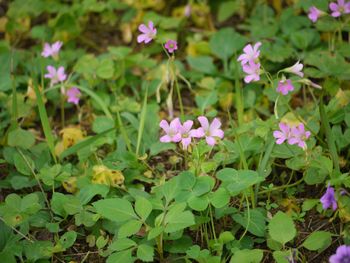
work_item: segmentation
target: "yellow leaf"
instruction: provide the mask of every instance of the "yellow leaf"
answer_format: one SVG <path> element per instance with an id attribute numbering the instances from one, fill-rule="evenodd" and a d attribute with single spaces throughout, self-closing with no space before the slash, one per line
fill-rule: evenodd
<path id="1" fill-rule="evenodd" d="M 64 150 L 72 146 L 84 138 L 84 137 L 83 133 L 81 129 L 77 127 L 69 127 L 61 130 L 60 134 L 62 134 Z"/>
<path id="2" fill-rule="evenodd" d="M 62 182 L 62 184 L 65 190 L 70 193 L 75 193 L 77 190 L 77 178 L 75 177 L 71 177 L 66 180 Z"/>

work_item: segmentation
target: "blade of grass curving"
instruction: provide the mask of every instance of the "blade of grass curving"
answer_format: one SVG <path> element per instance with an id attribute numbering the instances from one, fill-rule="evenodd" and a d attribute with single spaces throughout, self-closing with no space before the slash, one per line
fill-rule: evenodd
<path id="1" fill-rule="evenodd" d="M 112 115 L 108 109 L 105 104 L 102 100 L 95 92 L 90 89 L 86 88 L 82 86 L 81 86 L 73 85 L 78 88 L 88 95 L 93 99 L 96 101 L 103 111 L 107 117 L 113 119 Z"/>
<path id="2" fill-rule="evenodd" d="M 59 157 L 60 159 L 64 159 L 64 158 L 76 153 L 83 148 L 84 148 L 95 142 L 95 141 L 104 136 L 110 132 L 116 129 L 116 127 L 113 127 L 94 136 L 86 139 L 70 147 L 61 153 Z"/>
<path id="3" fill-rule="evenodd" d="M 117 108 L 117 120 L 118 126 L 122 136 L 123 136 L 125 142 L 129 152 L 131 153 L 132 152 L 131 143 L 127 133 L 121 117 L 120 114 L 119 110 Z"/>
<path id="4" fill-rule="evenodd" d="M 38 108 L 39 112 L 39 115 L 41 122 L 44 134 L 46 139 L 52 156 L 55 162 L 57 164 L 57 160 L 54 149 L 54 140 L 51 127 L 49 121 L 46 109 L 43 100 L 42 95 L 37 85 L 38 84 L 33 84 L 33 87 L 36 95 Z"/>
<path id="5" fill-rule="evenodd" d="M 323 94 L 324 96 L 323 90 L 320 98 L 319 109 L 321 121 L 321 124 L 325 133 L 329 150 L 333 161 L 334 167 L 337 172 L 340 172 L 339 159 L 335 142 L 335 140 L 332 133 L 327 114 L 326 113 L 323 100 Z"/>
<path id="6" fill-rule="evenodd" d="M 136 156 L 138 156 L 141 143 L 143 133 L 145 122 L 147 110 L 147 101 L 148 91 L 148 87 L 146 87 L 146 89 L 143 106 L 142 109 L 140 117 L 140 122 L 138 132 L 137 144 L 136 149 Z"/>
<path id="7" fill-rule="evenodd" d="M 13 62 L 14 50 L 12 51 L 11 62 L 11 66 L 10 64 L 11 69 L 11 73 L 12 91 L 12 109 L 11 124 L 12 128 L 16 128 L 18 127 L 17 118 L 18 120 L 17 103 L 17 93 L 15 80 L 14 73 Z"/>

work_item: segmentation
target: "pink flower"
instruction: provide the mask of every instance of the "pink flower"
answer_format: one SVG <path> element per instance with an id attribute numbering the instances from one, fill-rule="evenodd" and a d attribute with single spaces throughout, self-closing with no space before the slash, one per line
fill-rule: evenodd
<path id="1" fill-rule="evenodd" d="M 184 9 L 184 15 L 187 17 L 189 17 L 191 14 L 192 9 L 190 4 L 187 4 Z"/>
<path id="2" fill-rule="evenodd" d="M 180 118 L 176 118 L 170 122 L 170 126 L 166 120 L 162 120 L 159 125 L 165 132 L 166 134 L 160 138 L 160 142 L 166 143 L 171 142 L 178 142 L 182 140 L 180 131 L 181 123 L 179 119 Z"/>
<path id="3" fill-rule="evenodd" d="M 73 87 L 69 89 L 66 93 L 67 97 L 68 97 L 67 101 L 70 103 L 72 103 L 76 105 L 78 105 L 80 98 L 81 93 L 79 89 L 77 87 Z"/>
<path id="4" fill-rule="evenodd" d="M 243 65 L 243 71 L 247 74 L 244 79 L 245 82 L 248 83 L 249 83 L 253 81 L 259 81 L 260 79 L 260 63 L 256 63 L 251 60 L 248 63 L 248 64 Z"/>
<path id="5" fill-rule="evenodd" d="M 261 42 L 257 42 L 254 46 L 254 47 L 250 44 L 246 45 L 243 50 L 245 52 L 239 56 L 237 60 L 237 61 L 241 61 L 241 64 L 242 66 L 247 63 L 251 61 L 255 62 L 259 57 L 260 53 L 260 50 L 257 49 L 261 46 Z"/>
<path id="6" fill-rule="evenodd" d="M 51 85 L 53 85 L 59 82 L 64 82 L 62 81 L 66 80 L 67 76 L 66 76 L 64 67 L 60 66 L 57 71 L 54 66 L 48 65 L 47 68 L 48 73 L 43 76 L 46 78 L 51 79 Z"/>
<path id="7" fill-rule="evenodd" d="M 299 61 L 297 62 L 292 66 L 283 70 L 286 72 L 287 72 L 295 74 L 301 77 L 305 76 L 304 75 L 304 74 L 305 73 L 301 72 L 303 68 L 303 64 L 299 63 Z"/>
<path id="8" fill-rule="evenodd" d="M 280 130 L 281 131 L 277 130 L 273 132 L 273 136 L 276 138 L 276 142 L 277 144 L 281 144 L 285 141 L 290 139 L 290 133 L 291 129 L 290 128 L 287 124 L 280 122 L 279 125 Z"/>
<path id="9" fill-rule="evenodd" d="M 192 137 L 196 137 L 194 131 L 196 130 L 191 130 L 191 129 L 193 125 L 193 121 L 191 120 L 187 120 L 181 125 L 180 123 L 179 131 L 181 135 L 181 142 L 183 149 L 185 151 L 190 144 L 192 140 Z"/>
<path id="10" fill-rule="evenodd" d="M 306 145 L 305 141 L 309 138 L 311 134 L 310 131 L 305 131 L 304 124 L 301 123 L 296 127 L 291 128 L 291 137 L 288 141 L 288 143 L 292 145 L 295 144 L 304 149 L 306 149 Z"/>
<path id="11" fill-rule="evenodd" d="M 331 14 L 333 17 L 337 17 L 341 16 L 342 13 L 346 14 L 350 13 L 350 2 L 345 3 L 345 0 L 338 0 L 337 3 L 333 2 L 329 4 L 329 7 L 332 12 Z"/>
<path id="12" fill-rule="evenodd" d="M 145 44 L 149 43 L 152 39 L 154 39 L 157 33 L 157 29 L 154 26 L 153 22 L 151 21 L 148 22 L 148 28 L 145 24 L 141 24 L 138 29 L 143 34 L 140 34 L 137 38 L 137 42 L 140 43 L 144 42 Z"/>
<path id="13" fill-rule="evenodd" d="M 292 84 L 291 80 L 289 79 L 281 81 L 278 84 L 278 86 L 276 90 L 283 95 L 286 95 L 290 92 L 288 91 L 292 91 L 294 90 L 294 86 Z"/>
<path id="14" fill-rule="evenodd" d="M 219 119 L 218 118 L 214 118 L 214 119 L 210 125 L 208 120 L 205 116 L 202 116 L 198 117 L 198 119 L 201 125 L 201 127 L 196 130 L 194 130 L 193 135 L 193 137 L 205 137 L 208 145 L 213 146 L 216 144 L 216 138 L 218 138 L 222 139 L 224 136 L 224 131 L 220 129 L 221 125 L 221 123 Z"/>
<path id="15" fill-rule="evenodd" d="M 48 56 L 56 57 L 58 55 L 59 51 L 63 44 L 61 41 L 57 41 L 51 45 L 49 43 L 45 43 L 44 46 L 44 48 L 41 54 L 44 57 L 50 57 Z"/>
<path id="16" fill-rule="evenodd" d="M 314 6 L 313 6 L 309 8 L 309 11 L 308 16 L 311 21 L 315 23 L 321 15 L 322 13 L 322 11 L 321 11 Z"/>
<path id="17" fill-rule="evenodd" d="M 164 45 L 166 49 L 167 49 L 169 53 L 173 53 L 174 51 L 178 49 L 177 44 L 177 42 L 173 40 L 168 40 L 165 45 Z"/>

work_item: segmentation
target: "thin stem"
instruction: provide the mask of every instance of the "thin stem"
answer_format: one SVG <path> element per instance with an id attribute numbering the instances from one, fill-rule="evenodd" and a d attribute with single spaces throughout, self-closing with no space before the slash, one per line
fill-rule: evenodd
<path id="1" fill-rule="evenodd" d="M 181 116 L 182 120 L 184 117 L 184 113 L 182 99 L 179 86 L 178 83 L 176 75 L 175 77 L 175 87 L 176 89 L 179 102 Z"/>
<path id="2" fill-rule="evenodd" d="M 42 193 L 48 208 L 50 213 L 52 219 L 53 217 L 53 216 L 49 201 L 48 200 L 46 195 L 39 178 L 38 177 L 33 168 L 25 156 L 19 148 L 16 148 L 19 153 L 25 162 L 27 166 L 30 170 L 38 184 L 39 187 Z"/>
<path id="3" fill-rule="evenodd" d="M 209 204 L 209 208 L 210 218 L 212 230 L 215 242 L 217 242 L 216 231 L 215 232 L 214 220 L 212 211 L 211 204 Z"/>
<path id="4" fill-rule="evenodd" d="M 245 228 L 245 230 L 239 240 L 240 242 L 246 234 L 248 230 L 250 223 L 250 210 L 249 201 L 248 197 L 244 194 L 245 199 L 247 204 L 247 224 Z"/>
<path id="5" fill-rule="evenodd" d="M 21 236 L 31 243 L 33 243 L 35 242 L 21 232 L 14 227 L 13 226 L 9 226 L 1 216 L 0 215 L 0 220 L 6 224 L 6 226 L 8 226 L 14 231 Z"/>
<path id="6" fill-rule="evenodd" d="M 65 126 L 65 114 L 64 107 L 65 101 L 64 94 L 61 93 L 61 120 L 62 128 L 66 127 Z"/>
<path id="7" fill-rule="evenodd" d="M 290 184 L 282 185 L 283 186 L 278 186 L 273 188 L 260 191 L 258 194 L 271 193 L 269 192 L 277 191 L 283 189 L 292 187 L 296 186 L 300 184 L 305 180 L 303 178 L 294 183 Z"/>
<path id="8" fill-rule="evenodd" d="M 237 72 L 235 80 L 236 102 L 236 105 L 238 122 L 238 126 L 240 126 L 243 124 L 244 110 L 243 102 L 242 89 L 238 74 Z"/>

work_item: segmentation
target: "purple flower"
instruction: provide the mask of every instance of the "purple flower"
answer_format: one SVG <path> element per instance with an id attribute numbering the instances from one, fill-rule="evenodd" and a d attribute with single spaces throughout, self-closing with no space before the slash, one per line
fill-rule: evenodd
<path id="1" fill-rule="evenodd" d="M 345 3 L 345 0 L 338 0 L 337 3 L 333 2 L 329 4 L 329 7 L 332 12 L 331 14 L 333 17 L 337 17 L 341 16 L 342 13 L 346 14 L 350 13 L 350 2 Z"/>
<path id="2" fill-rule="evenodd" d="M 144 42 L 145 44 L 149 43 L 152 39 L 154 39 L 157 33 L 157 29 L 154 26 L 153 22 L 151 21 L 148 22 L 148 28 L 145 24 L 141 24 L 138 28 L 141 33 L 137 38 L 137 42 L 140 43 Z"/>
<path id="3" fill-rule="evenodd" d="M 59 82 L 64 82 L 62 81 L 66 80 L 67 76 L 66 76 L 64 67 L 60 66 L 57 71 L 56 68 L 50 65 L 46 67 L 48 68 L 47 69 L 48 73 L 43 76 L 46 78 L 51 79 L 51 85 L 53 85 Z"/>
<path id="4" fill-rule="evenodd" d="M 253 61 L 249 61 L 248 64 L 243 65 L 243 71 L 247 74 L 244 79 L 245 82 L 248 83 L 252 82 L 253 81 L 259 81 L 260 79 L 260 63 L 256 63 Z"/>
<path id="5" fill-rule="evenodd" d="M 58 55 L 59 51 L 63 44 L 61 41 L 57 41 L 51 45 L 49 43 L 45 43 L 44 46 L 44 48 L 41 54 L 45 58 L 50 56 L 55 57 Z"/>
<path id="6" fill-rule="evenodd" d="M 173 53 L 174 51 L 178 49 L 177 44 L 177 42 L 173 40 L 168 40 L 165 45 L 164 45 L 166 49 L 167 49 L 169 53 Z"/>
<path id="7" fill-rule="evenodd" d="M 328 185 L 327 189 L 324 195 L 321 197 L 320 201 L 322 204 L 324 210 L 326 210 L 331 207 L 333 207 L 332 208 L 334 212 L 337 208 L 337 203 L 335 197 L 335 191 L 333 187 L 330 187 L 330 185 Z"/>
<path id="8" fill-rule="evenodd" d="M 329 259 L 329 263 L 350 263 L 350 246 L 342 245 L 338 247 L 336 251 L 336 254 L 332 255 Z"/>
<path id="9" fill-rule="evenodd" d="M 309 8 L 309 11 L 308 16 L 311 21 L 315 23 L 321 15 L 322 13 L 322 11 L 321 11 L 314 6 L 313 6 Z"/>
<path id="10" fill-rule="evenodd" d="M 292 84 L 291 80 L 289 79 L 285 80 L 283 80 L 278 83 L 277 92 L 281 93 L 282 95 L 286 95 L 290 92 L 288 91 L 292 91 L 294 90 L 294 86 Z"/>
<path id="11" fill-rule="evenodd" d="M 77 87 L 73 87 L 71 88 L 66 92 L 67 98 L 68 96 L 67 101 L 70 103 L 74 103 L 72 104 L 78 105 L 80 98 L 81 93 L 79 89 Z"/>
<path id="12" fill-rule="evenodd" d="M 306 143 L 305 141 L 309 138 L 311 134 L 310 131 L 305 131 L 304 124 L 300 123 L 298 126 L 291 128 L 291 133 L 290 138 L 288 141 L 288 143 L 292 145 L 295 144 L 304 149 L 306 149 Z"/>
<path id="13" fill-rule="evenodd" d="M 243 50 L 245 52 L 238 57 L 237 61 L 241 61 L 241 64 L 242 66 L 247 63 L 251 61 L 254 62 L 258 59 L 260 54 L 260 50 L 258 50 L 261 45 L 261 42 L 257 42 L 254 46 L 254 47 L 250 44 L 246 45 Z"/>
<path id="14" fill-rule="evenodd" d="M 202 126 L 196 130 L 194 130 L 193 135 L 193 137 L 205 137 L 208 145 L 213 146 L 216 144 L 216 138 L 218 138 L 222 139 L 224 136 L 224 132 L 219 128 L 221 127 L 221 123 L 219 119 L 218 118 L 214 118 L 214 119 L 210 125 L 208 120 L 205 116 L 201 116 L 197 118 Z"/>
<path id="15" fill-rule="evenodd" d="M 176 118 L 170 122 L 170 126 L 166 120 L 162 120 L 159 125 L 165 132 L 166 134 L 160 138 L 160 142 L 166 143 L 171 142 L 178 142 L 182 140 L 180 131 L 181 123 L 179 119 L 180 118 Z"/>
<path id="16" fill-rule="evenodd" d="M 299 61 L 297 62 L 292 66 L 283 70 L 283 71 L 295 74 L 303 78 L 304 74 L 305 73 L 301 72 L 303 68 L 303 64 L 299 63 Z"/>
<path id="17" fill-rule="evenodd" d="M 276 138 L 276 142 L 277 144 L 281 144 L 285 141 L 290 139 L 290 134 L 291 128 L 286 124 L 282 122 L 280 122 L 279 125 L 280 130 L 277 130 L 273 132 L 273 136 Z"/>

